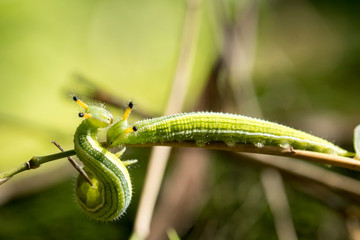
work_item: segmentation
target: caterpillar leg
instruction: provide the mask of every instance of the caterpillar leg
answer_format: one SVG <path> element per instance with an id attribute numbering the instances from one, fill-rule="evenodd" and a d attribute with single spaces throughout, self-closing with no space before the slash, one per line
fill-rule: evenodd
<path id="1" fill-rule="evenodd" d="M 75 160 L 70 157 L 67 157 L 69 161 L 72 165 L 85 179 L 92 187 L 94 186 L 92 182 L 86 173 L 83 169 Z M 59 149 L 60 149 L 60 151 L 64 152 L 64 150 L 56 141 L 52 141 L 53 144 Z"/>
<path id="2" fill-rule="evenodd" d="M 124 147 L 118 152 L 114 154 L 119 158 L 121 157 L 126 150 L 126 147 Z"/>
<path id="3" fill-rule="evenodd" d="M 123 154 L 126 150 L 126 147 L 123 147 L 119 152 L 115 153 L 115 154 L 124 165 L 127 166 L 131 165 L 138 162 L 137 161 L 136 159 L 128 160 L 122 160 L 120 159 Z"/>
<path id="4" fill-rule="evenodd" d="M 136 159 L 133 159 L 129 160 L 125 160 L 121 162 L 126 166 L 128 166 L 136 163 L 139 161 Z"/>

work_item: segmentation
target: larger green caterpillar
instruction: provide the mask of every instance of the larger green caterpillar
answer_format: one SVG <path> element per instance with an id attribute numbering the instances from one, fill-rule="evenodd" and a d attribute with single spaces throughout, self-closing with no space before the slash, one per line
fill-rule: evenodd
<path id="1" fill-rule="evenodd" d="M 289 127 L 266 121 L 249 117 L 233 114 L 205 112 L 194 112 L 192 113 L 183 113 L 140 121 L 135 123 L 137 131 L 125 136 L 122 131 L 127 127 L 123 122 L 116 123 L 108 131 L 107 140 L 110 145 L 115 146 L 120 146 L 124 144 L 144 144 L 149 143 L 180 142 L 195 142 L 198 146 L 202 146 L 208 143 L 215 142 L 224 142 L 230 147 L 236 144 L 251 144 L 258 147 L 267 146 L 277 146 L 302 150 L 306 150 L 342 156 L 351 156 L 355 155 L 323 139 Z"/>

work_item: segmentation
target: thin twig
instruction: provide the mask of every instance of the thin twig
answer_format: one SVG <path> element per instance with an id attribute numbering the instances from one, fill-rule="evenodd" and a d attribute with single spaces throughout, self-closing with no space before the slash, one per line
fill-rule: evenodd
<path id="1" fill-rule="evenodd" d="M 229 146 L 222 142 L 213 142 L 200 147 L 202 148 L 230 151 L 233 152 L 241 152 L 254 153 L 274 155 L 294 158 L 306 160 L 313 162 L 321 163 L 339 167 L 347 168 L 353 170 L 360 171 L 360 161 L 352 158 L 339 156 L 316 152 L 303 150 L 299 150 L 290 148 L 285 148 L 269 146 L 259 147 L 253 145 L 247 144 L 236 144 L 233 146 Z M 126 144 L 127 147 L 144 147 L 159 146 L 182 147 L 199 147 L 195 142 L 164 142 L 162 143 L 133 144 Z"/>
<path id="2" fill-rule="evenodd" d="M 0 185 L 8 180 L 13 176 L 21 172 L 32 169 L 35 169 L 39 167 L 44 163 L 52 161 L 66 157 L 71 156 L 76 154 L 74 150 L 71 150 L 67 151 L 55 154 L 43 156 L 34 156 L 28 161 L 13 169 L 6 172 L 0 174 Z"/>
<path id="3" fill-rule="evenodd" d="M 71 164 L 85 179 L 92 187 L 94 186 L 92 182 L 86 173 L 80 165 L 73 159 L 69 156 L 67 158 Z M 64 152 L 64 150 L 56 141 L 52 141 L 52 142 L 56 147 L 60 149 L 60 151 Z"/>

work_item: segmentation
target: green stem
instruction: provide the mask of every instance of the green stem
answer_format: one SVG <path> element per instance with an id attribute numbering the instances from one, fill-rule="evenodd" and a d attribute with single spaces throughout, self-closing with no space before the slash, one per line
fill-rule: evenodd
<path id="1" fill-rule="evenodd" d="M 4 183 L 5 182 L 15 175 L 26 170 L 34 169 L 40 167 L 41 164 L 55 160 L 63 158 L 74 155 L 76 154 L 74 150 L 71 150 L 67 151 L 54 154 L 43 156 L 34 156 L 28 161 L 13 169 L 6 172 L 0 174 L 0 184 Z"/>
<path id="2" fill-rule="evenodd" d="M 50 155 L 42 156 L 35 156 L 29 161 L 35 160 L 39 165 L 50 161 L 56 160 L 62 158 L 68 157 L 69 156 L 76 155 L 76 154 L 75 150 L 70 150 L 66 151 Z M 34 168 L 36 168 L 35 166 Z"/>

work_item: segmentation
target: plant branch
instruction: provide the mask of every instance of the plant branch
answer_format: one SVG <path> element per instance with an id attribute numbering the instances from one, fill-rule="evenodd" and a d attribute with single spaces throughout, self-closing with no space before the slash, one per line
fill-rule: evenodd
<path id="1" fill-rule="evenodd" d="M 211 149 L 235 152 L 241 152 L 265 154 L 286 157 L 288 157 L 306 160 L 312 162 L 320 163 L 349 169 L 357 171 L 360 171 L 360 161 L 352 158 L 339 156 L 316 152 L 289 148 L 285 148 L 269 146 L 265 146 L 260 148 L 249 144 L 236 144 L 233 146 L 229 146 L 221 142 L 210 143 L 204 146 L 199 146 L 194 142 L 166 142 L 162 143 L 132 144 L 126 144 L 126 147 L 149 147 L 158 146 L 181 147 L 189 147 Z M 43 156 L 33 156 L 30 160 L 11 170 L 0 174 L 0 185 L 7 181 L 13 176 L 23 171 L 37 168 L 44 163 L 67 157 L 71 156 L 76 154 L 74 150 L 69 150 L 64 152 Z"/>
<path id="2" fill-rule="evenodd" d="M 360 171 L 360 161 L 352 158 L 339 156 L 316 152 L 303 150 L 299 150 L 291 148 L 283 148 L 279 147 L 265 146 L 260 148 L 253 145 L 247 144 L 236 144 L 233 146 L 229 146 L 224 143 L 220 142 L 214 142 L 201 147 L 201 148 L 221 150 L 229 151 L 234 152 L 242 152 L 275 155 L 279 156 L 295 158 L 329 165 L 334 166 L 346 168 L 353 170 Z M 163 143 L 131 144 L 126 144 L 127 147 L 144 147 L 159 146 L 182 147 L 200 147 L 194 142 L 165 142 Z"/>
<path id="3" fill-rule="evenodd" d="M 68 151 L 67 151 L 50 155 L 42 156 L 34 156 L 28 161 L 13 169 L 6 172 L 0 174 L 0 185 L 7 181 L 13 176 L 17 174 L 26 170 L 35 169 L 39 167 L 44 163 L 63 158 L 74 155 L 76 154 L 74 150 L 70 150 Z"/>

